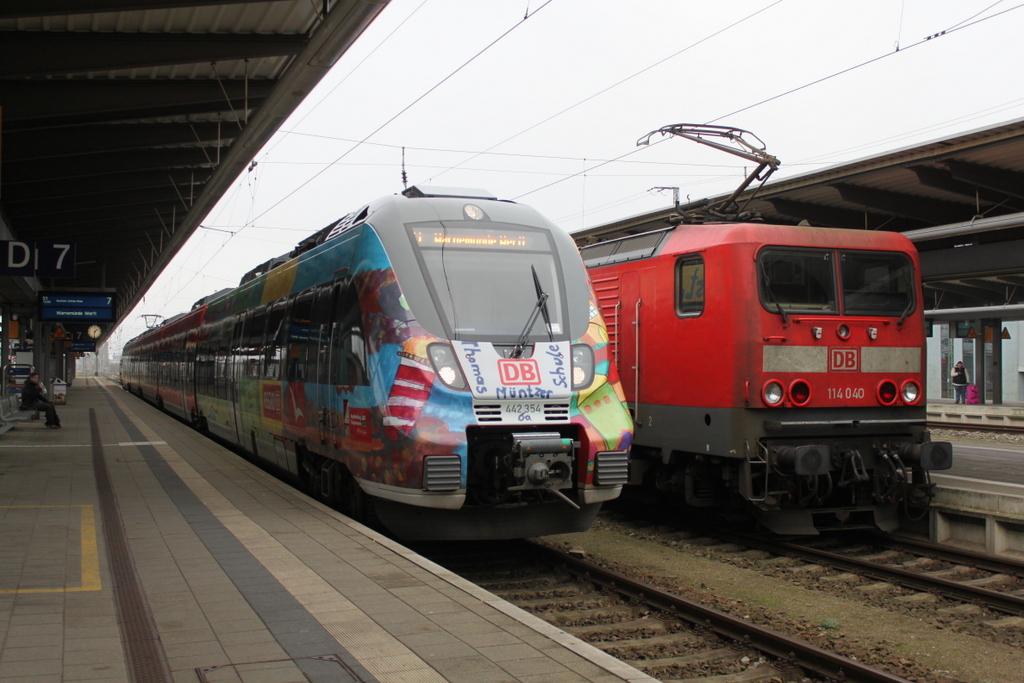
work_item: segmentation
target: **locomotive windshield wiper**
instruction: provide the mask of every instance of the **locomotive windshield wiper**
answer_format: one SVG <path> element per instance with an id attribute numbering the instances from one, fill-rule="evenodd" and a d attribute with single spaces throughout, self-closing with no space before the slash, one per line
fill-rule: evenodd
<path id="1" fill-rule="evenodd" d="M 897 324 L 902 325 L 910 313 L 914 305 L 914 299 L 912 295 L 909 296 L 909 301 L 906 307 L 900 317 Z"/>
<path id="2" fill-rule="evenodd" d="M 781 316 L 784 325 L 788 325 L 788 316 L 772 291 L 769 277 L 762 261 L 759 265 L 764 281 L 765 292 L 769 298 L 776 306 L 778 311 Z"/>
<path id="3" fill-rule="evenodd" d="M 537 301 L 526 324 L 513 349 L 510 354 L 510 358 L 520 358 L 524 350 L 528 337 L 537 318 L 538 314 L 542 314 L 544 319 L 548 334 L 549 340 L 553 341 L 549 311 L 546 302 L 549 296 L 542 288 L 535 267 L 531 264 L 531 270 L 537 295 Z"/>

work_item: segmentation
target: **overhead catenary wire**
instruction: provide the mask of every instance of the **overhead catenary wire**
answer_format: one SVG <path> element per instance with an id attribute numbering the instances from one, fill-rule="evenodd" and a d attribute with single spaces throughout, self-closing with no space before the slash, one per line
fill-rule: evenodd
<path id="1" fill-rule="evenodd" d="M 247 225 L 252 224 L 261 217 L 271 211 L 321 175 L 345 157 L 421 101 L 509 35 L 524 23 L 553 2 L 555 0 L 547 0 L 531 12 L 527 11 L 526 15 L 480 50 L 459 66 L 384 122 L 332 162 L 293 189 L 259 214 L 251 218 Z M 235 233 L 228 238 L 199 270 L 201 272 L 216 258 L 230 240 L 239 233 Z M 185 283 L 184 287 L 188 287 L 198 274 Z"/>
<path id="2" fill-rule="evenodd" d="M 336 163 L 347 156 L 364 142 L 378 133 L 405 113 L 496 45 L 539 12 L 551 4 L 555 0 L 546 0 L 543 4 L 520 20 L 467 60 L 377 127 L 352 147 L 322 169 L 292 190 L 253 219 L 255 220 L 264 215 L 275 208 L 332 167 Z"/>
<path id="3" fill-rule="evenodd" d="M 330 165 L 334 165 L 338 163 L 359 146 L 365 144 L 381 144 L 370 142 L 369 138 L 377 133 L 400 116 L 446 81 L 492 46 L 493 43 L 479 52 L 472 58 L 460 67 L 447 76 L 436 85 L 389 119 L 368 136 L 353 143 L 353 147 L 333 161 Z M 795 89 L 788 90 L 773 97 L 747 106 L 737 110 L 737 112 L 748 110 L 765 103 L 777 100 L 793 92 L 807 88 L 824 81 L 849 72 L 855 69 L 868 64 L 874 63 L 881 59 L 896 54 L 896 52 L 891 52 L 842 70 L 838 71 L 834 74 L 808 83 Z M 589 173 L 594 174 L 594 170 L 613 163 L 627 163 L 631 164 L 650 163 L 664 163 L 666 162 L 647 161 L 631 158 L 639 150 L 631 150 L 627 153 L 619 156 L 613 159 L 603 160 L 591 164 L 574 173 L 563 176 L 563 181 L 579 176 L 582 173 Z M 967 20 L 965 20 L 940 33 L 934 34 L 925 39 L 909 47 L 915 47 L 926 42 L 934 41 L 937 37 L 941 37 L 988 20 L 988 19 L 1003 15 L 1020 7 L 1023 5 L 1019 5 L 1004 10 L 997 14 L 972 21 L 971 19 L 978 16 L 977 13 Z M 269 211 L 279 205 L 302 187 L 306 185 L 326 170 L 326 167 L 318 173 L 307 180 L 301 185 L 266 210 L 261 212 L 250 219 L 249 223 L 253 225 Z M 609 90 L 614 85 L 604 89 L 592 96 L 563 111 L 568 111 L 592 99 L 598 95 Z M 512 156 L 512 153 L 505 153 L 494 151 L 494 145 L 491 148 L 474 154 L 482 154 L 505 155 Z M 551 186 L 558 183 L 547 183 L 540 187 L 518 196 L 521 197 Z M 763 12 L 782 1 L 778 1 L 757 11 Z M 514 28 L 523 22 L 519 22 L 512 28 L 502 34 L 502 37 L 508 35 Z M 536 156 L 539 158 L 555 158 L 544 155 L 518 155 L 521 156 Z M 982 12 L 987 11 L 1001 3 L 995 3 Z M 727 114 L 713 120 L 720 120 L 733 114 Z M 595 207 L 590 207 L 587 213 L 590 214 L 595 210 Z M 542 7 L 534 11 L 534 14 L 548 4 L 546 2 Z M 544 123 L 544 120 L 533 126 L 531 128 L 535 127 Z M 292 131 L 286 131 L 286 133 L 303 134 Z M 468 159 L 461 162 L 460 166 L 468 162 Z M 900 50 L 901 52 L 911 48 L 907 47 Z M 461 150 L 450 150 L 454 152 L 461 152 Z M 423 168 L 423 166 L 417 166 L 413 168 Z M 529 13 L 526 18 L 533 15 Z M 485 171 L 487 169 L 476 169 Z M 226 246 L 226 242 L 221 247 Z M 498 143 L 499 146 L 504 143 Z M 408 149 L 414 149 L 412 146 Z M 787 164 L 789 167 L 793 164 Z M 546 121 L 553 117 L 549 117 Z M 423 5 L 421 4 L 417 9 Z"/>

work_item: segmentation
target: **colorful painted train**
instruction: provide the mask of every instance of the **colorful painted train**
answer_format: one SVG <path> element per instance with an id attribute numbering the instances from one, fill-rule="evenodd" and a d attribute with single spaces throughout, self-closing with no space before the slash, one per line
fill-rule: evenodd
<path id="1" fill-rule="evenodd" d="M 497 199 L 484 191 L 413 187 L 398 195 L 380 199 L 326 227 L 287 255 L 259 266 L 240 285 L 197 302 L 193 309 L 131 340 L 124 348 L 121 373 L 125 388 L 298 478 L 312 494 L 356 518 L 378 523 L 408 540 L 501 539 L 586 530 L 604 501 L 617 498 L 626 480 L 632 426 L 608 347 L 607 332 L 573 239 L 529 207 Z"/>
<path id="2" fill-rule="evenodd" d="M 581 247 L 608 329 L 624 390 L 636 422 L 629 481 L 649 498 L 682 503 L 688 508 L 752 511 L 763 526 L 783 534 L 811 534 L 828 528 L 896 528 L 900 514 L 923 517 L 933 496 L 928 472 L 952 466 L 951 445 L 929 441 L 924 403 L 925 329 L 917 252 L 908 239 L 895 233 L 742 223 L 681 225 Z"/>

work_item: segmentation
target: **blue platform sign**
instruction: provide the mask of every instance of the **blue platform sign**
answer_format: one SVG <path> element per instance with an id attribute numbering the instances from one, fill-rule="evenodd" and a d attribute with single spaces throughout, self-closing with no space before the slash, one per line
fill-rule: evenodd
<path id="1" fill-rule="evenodd" d="M 34 242 L 0 240 L 0 276 L 33 276 L 59 278 L 73 278 L 76 274 L 76 260 L 75 245 L 70 243 Z"/>
<path id="2" fill-rule="evenodd" d="M 115 298 L 113 293 L 107 294 L 63 292 L 39 292 L 39 311 L 38 320 L 45 322 L 115 322 Z"/>

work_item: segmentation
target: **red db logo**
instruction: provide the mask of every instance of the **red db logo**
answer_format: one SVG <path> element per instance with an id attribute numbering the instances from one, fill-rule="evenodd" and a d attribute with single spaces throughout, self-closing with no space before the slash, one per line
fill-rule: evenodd
<path id="1" fill-rule="evenodd" d="M 532 359 L 498 359 L 498 368 L 501 384 L 506 385 L 537 385 L 541 383 L 538 363 Z"/>
<path id="2" fill-rule="evenodd" d="M 859 349 L 855 348 L 829 348 L 829 371 L 834 372 L 856 372 L 860 370 L 859 355 Z"/>

